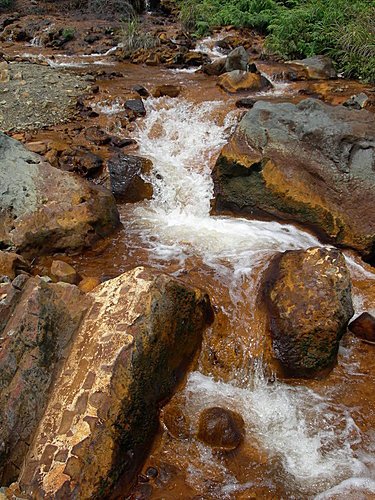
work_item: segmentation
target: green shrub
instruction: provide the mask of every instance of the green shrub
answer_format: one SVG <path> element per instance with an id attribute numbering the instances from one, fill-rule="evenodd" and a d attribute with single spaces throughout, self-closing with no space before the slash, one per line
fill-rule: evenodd
<path id="1" fill-rule="evenodd" d="M 13 0 L 0 0 L 0 10 L 10 8 L 13 4 Z"/>
<path id="2" fill-rule="evenodd" d="M 267 39 L 267 46 L 273 51 L 286 58 L 296 58 L 310 56 L 318 54 L 326 54 L 332 57 L 337 64 L 339 70 L 347 76 L 359 77 L 371 81 L 375 81 L 375 7 L 370 5 L 366 0 L 307 0 L 298 2 L 292 9 L 281 9 L 277 15 L 268 26 L 269 35 Z"/>
<path id="3" fill-rule="evenodd" d="M 370 81 L 375 81 L 375 6 L 374 0 L 228 0 L 224 2 L 217 0 L 177 0 L 181 8 L 180 18 L 184 28 L 189 31 L 194 31 L 200 36 L 209 31 L 212 26 L 229 25 L 254 28 L 267 35 L 266 46 L 272 51 L 288 59 L 307 57 L 319 54 L 326 54 L 332 57 L 339 69 L 347 76 L 358 77 Z"/>
<path id="4" fill-rule="evenodd" d="M 123 45 L 124 49 L 127 51 L 133 52 L 141 48 L 145 49 L 149 49 L 155 47 L 160 43 L 158 38 L 148 32 L 144 32 L 136 16 L 132 16 L 125 20 L 124 20 L 121 28 L 119 34 L 119 40 Z"/>

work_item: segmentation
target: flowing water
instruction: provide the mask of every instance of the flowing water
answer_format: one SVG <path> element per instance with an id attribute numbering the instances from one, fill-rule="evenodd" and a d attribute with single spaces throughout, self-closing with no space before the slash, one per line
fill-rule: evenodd
<path id="1" fill-rule="evenodd" d="M 217 341 L 223 334 L 218 325 L 213 327 L 205 340 L 198 370 L 189 375 L 180 406 L 196 428 L 196 417 L 202 409 L 212 406 L 223 406 L 238 411 L 244 418 L 248 435 L 247 445 L 257 443 L 257 447 L 266 458 L 254 477 L 252 459 L 242 468 L 226 464 L 222 456 L 217 456 L 193 438 L 179 443 L 166 436 L 158 454 L 179 464 L 185 472 L 184 484 L 205 498 L 237 498 L 238 493 L 245 494 L 255 487 L 265 487 L 276 498 L 331 498 L 345 492 L 346 498 L 366 498 L 375 494 L 374 467 L 370 448 L 357 449 L 372 437 L 363 434 L 347 406 L 337 401 L 335 394 L 344 387 L 326 388 L 325 394 L 302 385 L 290 385 L 277 381 L 270 382 L 265 373 L 263 354 L 262 320 L 256 313 L 256 295 L 260 273 L 275 252 L 312 246 L 320 244 L 315 237 L 290 225 L 210 215 L 210 201 L 213 195 L 211 172 L 213 162 L 237 118 L 236 112 L 224 113 L 226 105 L 219 101 L 196 104 L 183 99 L 177 100 L 165 99 L 147 100 L 147 116 L 136 132 L 141 155 L 152 159 L 154 167 L 150 180 L 154 187 L 154 199 L 133 206 L 123 219 L 126 234 L 132 234 L 146 252 L 148 262 L 179 276 L 194 276 L 190 281 L 196 284 L 199 271 L 204 276 L 197 282 L 208 290 L 219 316 L 225 317 L 225 341 Z M 207 361 L 207 351 L 214 347 L 227 366 L 222 372 Z M 348 256 L 348 263 L 360 273 L 367 273 Z M 164 498 L 169 485 L 157 492 L 153 498 Z M 229 353 L 232 347 L 236 354 L 234 363 Z M 350 355 L 343 350 L 341 363 Z M 350 497 L 350 490 L 354 488 L 355 494 Z M 258 498 L 266 498 L 264 491 Z"/>
<path id="2" fill-rule="evenodd" d="M 101 250 L 87 253 L 75 263 L 81 271 L 104 278 L 116 275 L 136 265 L 150 265 L 208 291 L 216 314 L 215 323 L 205 334 L 201 354 L 195 368 L 172 402 L 190 420 L 190 438 L 174 439 L 162 427 L 145 467 L 157 466 L 159 475 L 152 488 L 133 498 L 286 499 L 360 499 L 375 498 L 374 426 L 375 417 L 372 405 L 375 383 L 371 348 L 349 337 L 340 349 L 338 366 L 327 380 L 286 383 L 276 380 L 267 356 L 266 318 L 259 299 L 262 273 L 276 252 L 320 245 L 316 237 L 292 225 L 221 216 L 210 215 L 213 186 L 211 171 L 217 156 L 242 113 L 234 108 L 234 99 L 223 96 L 212 84 L 204 83 L 204 76 L 153 69 L 148 83 L 159 80 L 184 84 L 183 98 L 146 99 L 147 114 L 133 133 L 140 146 L 139 154 L 153 160 L 153 169 L 148 179 L 153 184 L 154 195 L 151 200 L 120 207 L 124 229 Z M 194 438 L 199 411 L 212 406 L 223 406 L 241 413 L 246 425 L 245 443 L 235 453 L 216 454 Z M 375 275 L 353 255 L 348 253 L 347 261 L 353 275 L 356 311 L 371 310 Z M 104 82 L 111 99 L 93 104 L 93 108 L 111 123 L 122 109 L 121 91 L 114 82 Z M 110 64 L 110 52 L 78 58 L 41 56 L 53 67 Z M 291 85 L 275 81 L 274 89 L 263 96 L 268 99 L 293 98 Z M 218 57 L 217 50 L 210 46 L 205 52 Z M 133 78 L 130 72 L 124 79 L 128 86 Z M 133 83 L 139 82 L 139 74 L 135 74 Z"/>

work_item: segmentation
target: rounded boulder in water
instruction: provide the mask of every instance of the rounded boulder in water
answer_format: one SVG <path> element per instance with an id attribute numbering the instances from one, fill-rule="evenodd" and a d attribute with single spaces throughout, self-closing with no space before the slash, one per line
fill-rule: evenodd
<path id="1" fill-rule="evenodd" d="M 243 418 L 237 413 L 221 407 L 213 407 L 205 410 L 200 414 L 199 421 L 199 427 L 197 436 L 199 440 L 208 445 L 214 449 L 230 451 L 238 447 L 243 441 L 245 433 L 245 428 Z"/>

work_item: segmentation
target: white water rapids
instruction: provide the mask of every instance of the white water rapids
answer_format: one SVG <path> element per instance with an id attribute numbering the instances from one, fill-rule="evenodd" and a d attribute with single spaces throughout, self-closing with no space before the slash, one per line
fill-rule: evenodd
<path id="1" fill-rule="evenodd" d="M 211 177 L 212 162 L 227 138 L 236 117 L 232 112 L 220 123 L 217 118 L 225 105 L 219 102 L 208 102 L 198 105 L 182 100 L 164 98 L 147 100 L 147 115 L 136 134 L 140 147 L 140 155 L 150 158 L 154 166 L 150 180 L 154 187 L 154 199 L 135 205 L 132 209 L 132 216 L 123 221 L 127 232 L 137 233 L 150 254 L 150 260 L 162 267 L 176 261 L 181 272 L 192 256 L 199 258 L 204 266 L 211 269 L 218 286 L 227 286 L 233 303 L 227 312 L 232 315 L 231 326 L 234 330 L 242 328 L 240 318 L 236 318 L 239 303 L 248 299 L 242 288 L 254 282 L 253 272 L 266 264 L 268 259 L 274 252 L 308 247 L 320 244 L 316 238 L 290 225 L 210 215 L 210 203 L 213 196 L 213 183 Z M 341 498 L 351 499 L 368 498 L 375 494 L 374 462 L 370 452 L 359 454 L 353 449 L 364 437 L 347 407 L 333 402 L 329 393 L 324 397 L 303 386 L 291 386 L 277 381 L 270 385 L 259 370 L 254 370 L 247 379 L 242 373 L 233 373 L 232 383 L 225 383 L 198 371 L 190 374 L 184 391 L 192 417 L 208 406 L 224 406 L 238 411 L 244 418 L 248 434 L 256 439 L 283 471 L 280 479 L 291 493 L 288 498 L 314 498 L 318 499 Z M 212 469 L 223 469 L 223 463 L 201 444 L 201 469 L 191 466 L 188 472 L 192 484 L 204 474 L 208 462 Z M 252 485 L 240 483 L 228 472 L 225 481 L 216 492 L 217 498 L 231 498 L 233 494 Z"/>

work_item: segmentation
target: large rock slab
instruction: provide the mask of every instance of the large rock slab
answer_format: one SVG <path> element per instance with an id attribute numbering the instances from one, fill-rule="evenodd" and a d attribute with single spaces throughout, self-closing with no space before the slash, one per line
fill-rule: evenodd
<path id="1" fill-rule="evenodd" d="M 200 344 L 202 331 L 212 319 L 212 312 L 207 295 L 165 275 L 158 275 L 144 268 L 137 268 L 100 285 L 90 294 L 86 295 L 90 305 L 55 383 L 46 409 L 32 443 L 19 479 L 20 489 L 31 498 L 107 498 L 113 485 L 122 476 L 127 486 L 138 466 L 157 426 L 159 404 L 171 395 L 173 389 Z"/>
<path id="2" fill-rule="evenodd" d="M 72 174 L 58 170 L 42 160 L 40 156 L 29 151 L 20 143 L 0 133 L 0 247 L 10 247 L 22 253 L 31 254 L 46 253 L 58 250 L 70 250 L 90 245 L 93 241 L 112 232 L 119 223 L 119 217 L 113 196 L 110 192 Z"/>
<path id="3" fill-rule="evenodd" d="M 215 184 L 216 210 L 232 210 L 243 215 L 269 217 L 295 221 L 308 225 L 329 241 L 358 250 L 369 259 L 374 258 L 375 242 L 375 124 L 372 114 L 366 111 L 349 110 L 341 106 L 333 107 L 313 99 L 307 99 L 296 105 L 289 103 L 274 104 L 259 100 L 251 110 L 245 114 L 229 143 L 223 149 L 213 172 Z"/>
<path id="4" fill-rule="evenodd" d="M 350 274 L 346 266 L 345 259 L 339 250 L 332 248 L 321 248 L 315 247 L 307 250 L 288 251 L 276 257 L 271 266 L 266 286 L 266 301 L 268 308 L 274 356 L 281 364 L 287 376 L 306 377 L 323 375 L 335 365 L 340 340 L 346 329 L 348 323 L 354 312 L 352 303 Z"/>
<path id="5" fill-rule="evenodd" d="M 56 373 L 57 365 L 64 355 L 72 336 L 82 317 L 85 302 L 84 297 L 77 287 L 64 284 L 49 284 L 38 278 L 29 278 L 20 275 L 12 284 L 0 286 L 0 446 L 0 475 L 1 485 L 16 479 L 34 433 L 48 401 L 48 393 Z"/>

